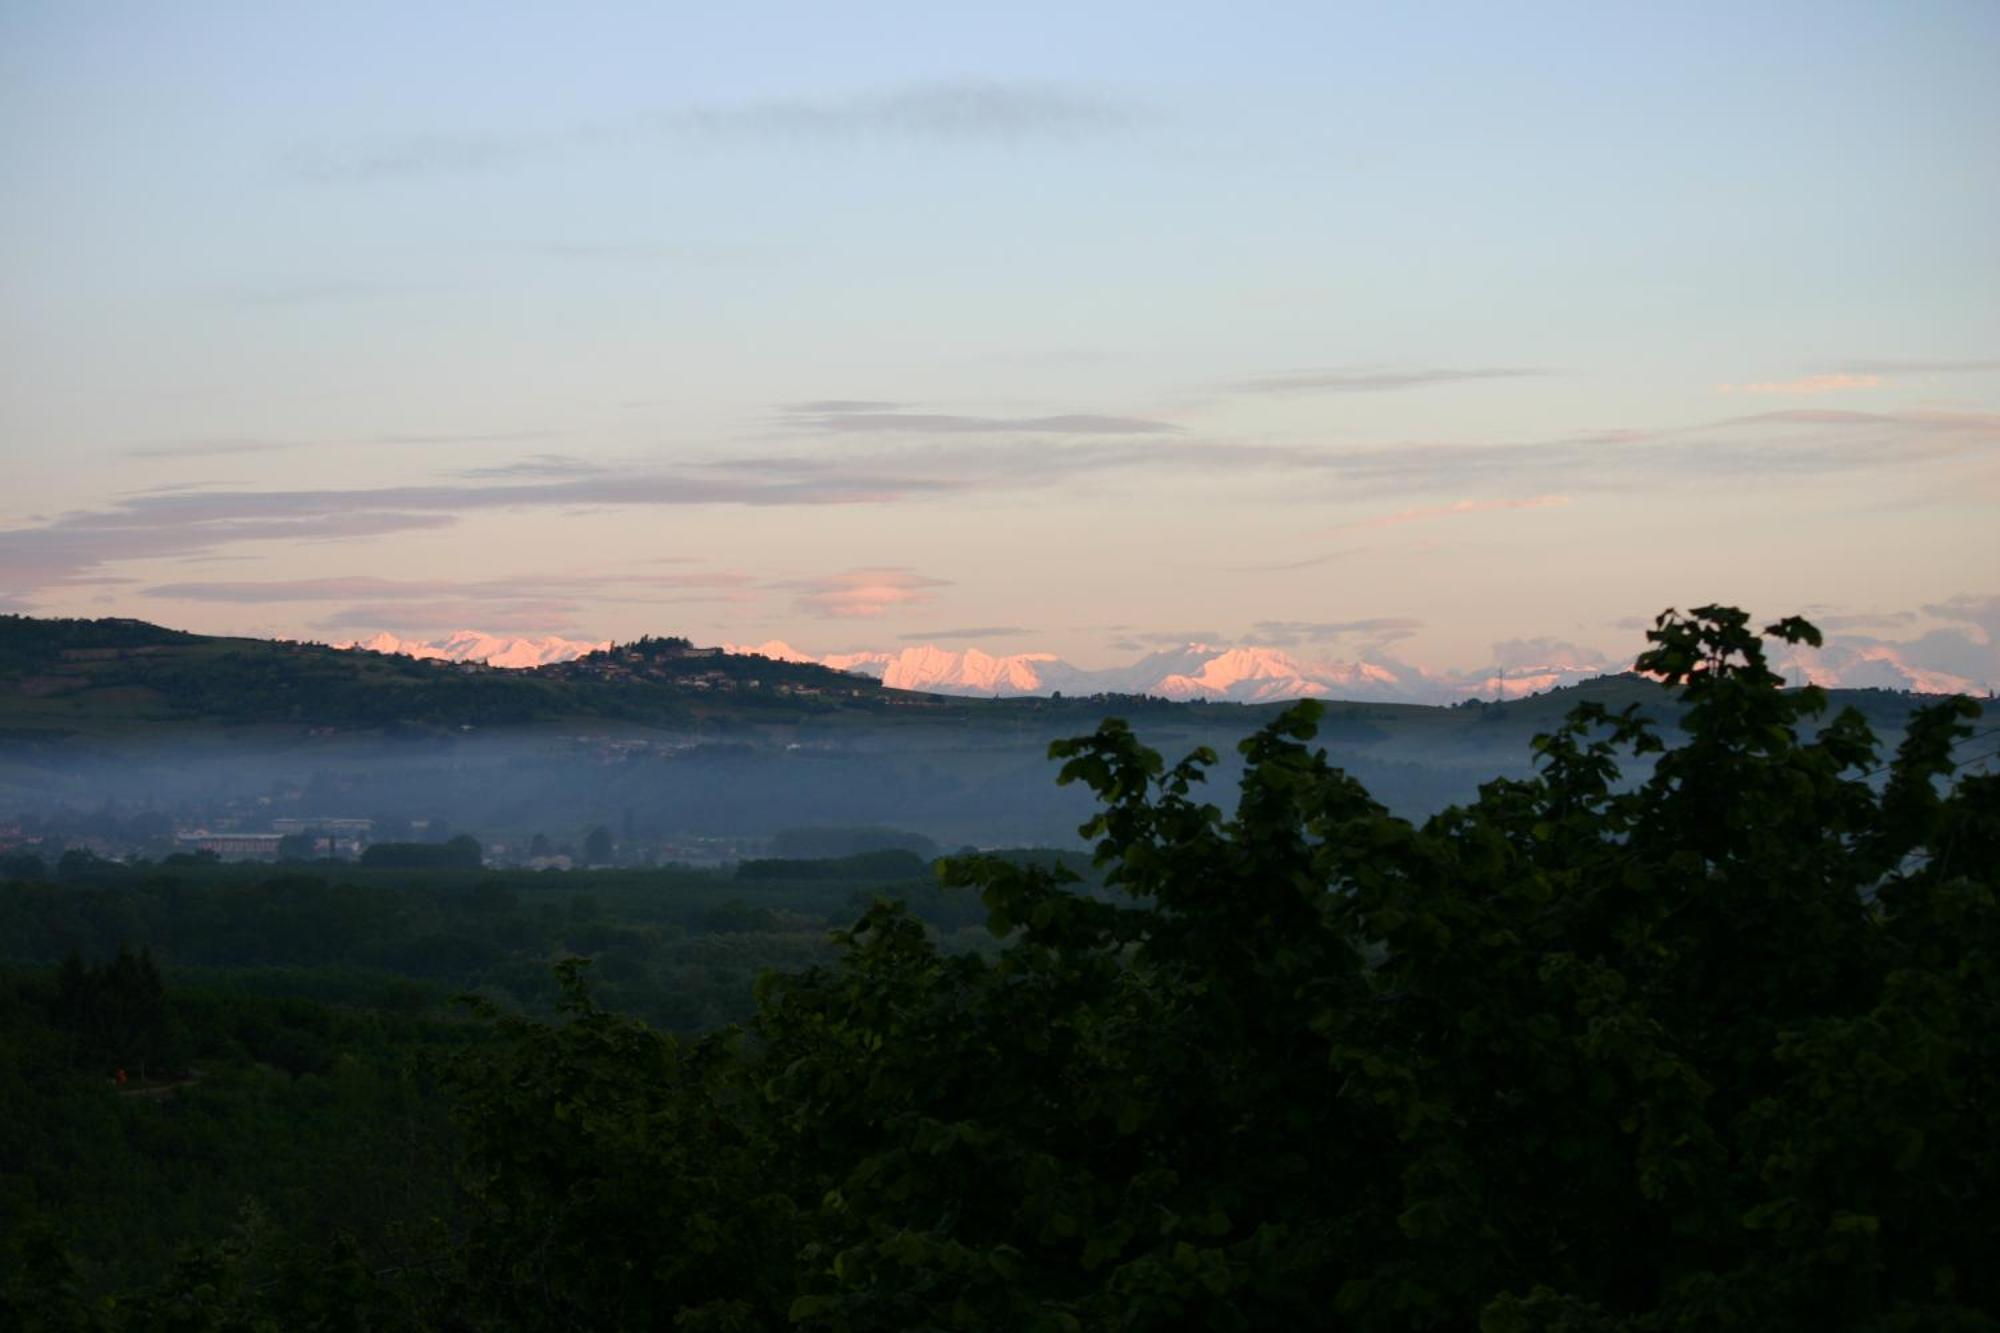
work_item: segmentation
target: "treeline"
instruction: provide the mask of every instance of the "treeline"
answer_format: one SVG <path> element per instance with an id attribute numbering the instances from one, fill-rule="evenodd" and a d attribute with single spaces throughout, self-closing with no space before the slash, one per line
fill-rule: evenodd
<path id="1" fill-rule="evenodd" d="M 1302 703 L 1247 740 L 1233 814 L 1205 799 L 1209 751 L 1170 764 L 1118 722 L 1054 747 L 1063 778 L 1094 791 L 1097 889 L 1045 858 L 966 857 L 945 863 L 945 883 L 980 895 L 997 948 L 955 952 L 903 908 L 878 904 L 843 934 L 836 960 L 765 979 L 746 1024 L 688 1039 L 610 1011 L 581 959 L 561 963 L 562 1014 L 553 1020 L 483 1008 L 493 1036 L 449 1062 L 464 1205 L 426 1262 L 372 1265 L 336 1243 L 315 1264 L 248 1231 L 155 1285 L 93 1303 L 77 1299 L 58 1248 L 22 1249 L 6 1298 L 16 1316 L 95 1329 L 158 1327 L 168 1311 L 193 1328 L 301 1326 L 336 1305 L 367 1328 L 908 1330 L 1480 1329 L 1487 1333 L 1658 1333 L 1682 1329 L 1980 1330 L 2000 1326 L 2000 835 L 2000 779 L 1966 764 L 1996 749 L 1965 699 L 1922 709 L 1887 759 L 1859 713 L 1822 718 L 1823 694 L 1785 690 L 1740 611 L 1662 615 L 1640 664 L 1678 689 L 1686 710 L 1672 746 L 1640 712 L 1586 705 L 1535 743 L 1539 770 L 1417 825 L 1394 817 L 1310 744 L 1320 708 Z M 1789 643 L 1818 639 L 1796 618 L 1764 631 Z"/>
<path id="2" fill-rule="evenodd" d="M 375 843 L 364 849 L 358 861 L 363 867 L 395 869 L 480 869 L 482 862 L 482 850 L 478 841 L 467 835 L 459 834 L 439 843 L 397 842 Z"/>
<path id="3" fill-rule="evenodd" d="M 878 894 L 902 898 L 947 932 L 977 925 L 976 905 L 939 889 L 928 865 L 906 853 L 770 867 L 744 875 L 684 868 L 577 871 L 557 875 L 479 870 L 476 845 L 388 845 L 392 864 L 262 866 L 186 858 L 173 865 L 129 866 L 94 859 L 52 882 L 20 881 L 0 887 L 0 959 L 57 964 L 73 951 L 90 961 L 143 950 L 167 968 L 339 970 L 484 993 L 515 1007 L 549 1012 L 557 997 L 550 968 L 563 956 L 591 955 L 605 1000 L 673 1031 L 696 1032 L 748 1016 L 756 974 L 769 967 L 796 967 L 830 956 L 828 930 L 852 920 Z M 427 864 L 406 864 L 412 852 Z"/>
<path id="4" fill-rule="evenodd" d="M 452 1223 L 458 1200 L 450 1166 L 458 1150 L 439 1080 L 445 1054 L 485 1034 L 438 1003 L 415 1004 L 365 984 L 341 1004 L 257 993 L 234 984 L 163 984 L 143 957 L 123 953 L 104 963 L 67 962 L 59 972 L 0 969 L 0 1271 L 0 1327 L 60 1329 L 89 1324 L 97 1293 L 170 1281 L 192 1243 L 218 1243 L 249 1225 L 267 1246 L 281 1239 L 319 1256 L 343 1246 L 377 1270 L 400 1261 Z M 52 1305 L 21 1298 L 22 1263 L 60 1250 L 67 1275 Z M 173 1327 L 139 1320 L 129 1327 Z"/>
<path id="5" fill-rule="evenodd" d="M 60 661 L 65 652 L 127 651 L 138 648 L 153 648 L 194 642 L 197 636 L 132 619 L 41 618 L 15 614 L 0 615 L 0 674 L 27 673 Z"/>
<path id="6" fill-rule="evenodd" d="M 491 1035 L 452 1000 L 472 991 L 511 1011 L 555 1012 L 554 960 L 591 953 L 605 994 L 668 1030 L 711 1031 L 752 1011 L 755 977 L 769 969 L 797 970 L 831 954 L 827 931 L 897 885 L 892 878 L 851 874 L 741 883 L 728 873 L 682 870 L 575 872 L 558 876 L 432 867 L 317 866 L 307 872 L 189 857 L 167 866 L 93 862 L 90 873 L 58 882 L 0 885 L 0 955 L 40 964 L 0 968 L 0 1275 L 35 1266 L 17 1246 L 72 1255 L 79 1301 L 167 1280 L 177 1251 L 194 1241 L 240 1257 L 244 1282 L 268 1283 L 271 1265 L 300 1264 L 286 1281 L 317 1281 L 332 1246 L 367 1270 L 432 1259 L 431 1246 L 458 1233 L 449 1106 L 439 1083 L 442 1053 Z M 914 898 L 944 906 L 926 864 L 897 863 Z"/>
<path id="7" fill-rule="evenodd" d="M 898 881 L 924 878 L 928 869 L 926 860 L 912 852 L 903 850 L 882 850 L 821 859 L 772 858 L 745 860 L 736 867 L 737 879 L 750 881 L 791 880 L 834 880 L 860 878 L 885 878 Z"/>
<path id="8" fill-rule="evenodd" d="M 69 1037 L 69 1062 L 72 1067 L 113 1068 L 116 1081 L 125 1081 L 128 1066 L 143 1083 L 149 1072 L 171 1073 L 182 1061 L 183 1049 L 176 1041 L 167 1012 L 164 984 L 149 949 L 135 954 L 123 946 L 109 963 L 94 967 L 85 964 L 76 952 L 67 956 L 58 974 L 54 999 L 49 1014 L 51 1025 Z"/>

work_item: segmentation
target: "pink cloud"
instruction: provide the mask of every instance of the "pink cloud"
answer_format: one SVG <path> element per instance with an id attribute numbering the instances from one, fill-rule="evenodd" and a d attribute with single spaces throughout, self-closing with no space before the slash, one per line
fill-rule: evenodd
<path id="1" fill-rule="evenodd" d="M 923 605 L 931 599 L 928 589 L 948 585 L 948 581 L 925 577 L 901 566 L 852 570 L 818 579 L 795 581 L 779 585 L 800 590 L 793 606 L 801 613 L 826 618 L 863 618 L 880 616 L 888 612 Z"/>

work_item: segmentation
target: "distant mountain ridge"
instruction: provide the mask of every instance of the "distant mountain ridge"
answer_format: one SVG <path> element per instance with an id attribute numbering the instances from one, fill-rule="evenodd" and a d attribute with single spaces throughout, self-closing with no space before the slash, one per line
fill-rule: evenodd
<path id="1" fill-rule="evenodd" d="M 502 668 L 525 668 L 569 661 L 610 648 L 610 641 L 582 641 L 553 636 L 537 638 L 497 636 L 463 628 L 438 641 L 405 640 L 385 631 L 365 639 L 332 644 L 336 648 L 351 648 L 428 660 L 480 663 Z"/>
<path id="2" fill-rule="evenodd" d="M 1126 669 L 1081 672 L 1046 654 L 957 653 L 930 645 L 894 653 L 849 653 L 814 662 L 782 643 L 761 646 L 791 661 L 697 645 L 679 636 L 643 638 L 547 665 L 495 670 L 470 660 L 502 654 L 471 635 L 452 636 L 468 660 L 331 647 L 313 642 L 203 636 L 129 620 L 43 619 L 0 614 L 0 768 L 13 755 L 13 778 L 0 771 L 0 791 L 35 787 L 38 762 L 59 753 L 163 742 L 221 744 L 257 737 L 319 744 L 440 743 L 556 724 L 571 739 L 633 729 L 769 741 L 780 735 L 789 754 L 809 726 L 837 749 L 886 725 L 907 738 L 991 725 L 997 734 L 1081 735 L 1109 713 L 1128 718 L 1170 717 L 1244 727 L 1305 692 L 1337 703 L 1325 726 L 1349 744 L 1369 744 L 1386 734 L 1456 734 L 1468 724 L 1490 738 L 1494 705 L 1469 710 L 1396 698 L 1399 691 L 1486 688 L 1478 697 L 1517 696 L 1499 710 L 1524 728 L 1547 728 L 1579 699 L 1672 711 L 1670 694 L 1640 676 L 1603 674 L 1555 689 L 1559 676 L 1591 676 L 1584 664 L 1439 680 L 1394 664 L 1309 662 L 1274 648 L 1228 649 L 1198 644 L 1152 653 Z M 1877 680 L 1833 698 L 1895 726 L 1913 701 Z M 1891 671 L 1877 652 L 1833 665 L 1858 671 Z M 1506 655 L 1517 663 L 1565 656 L 1525 652 L 1517 642 Z M 890 674 L 911 688 L 884 688 Z"/>
<path id="3" fill-rule="evenodd" d="M 776 638 L 757 645 L 722 644 L 723 652 L 866 675 L 893 689 L 971 697 L 1115 694 L 1141 694 L 1182 701 L 1202 699 L 1243 703 L 1270 703 L 1309 697 L 1370 702 L 1449 703 L 1469 698 L 1512 699 L 1619 672 L 1629 665 L 1607 658 L 1566 658 L 1457 672 L 1434 672 L 1387 658 L 1322 659 L 1267 646 L 1192 643 L 1152 652 L 1123 667 L 1079 668 L 1046 651 L 996 655 L 977 648 L 953 649 L 934 644 L 913 645 L 894 651 L 861 651 L 814 655 Z M 1799 650 L 1772 663 L 1791 680 L 1834 688 L 1881 688 L 1932 694 L 1984 694 L 1991 686 L 1973 679 L 1908 664 L 1887 644 L 1851 646 L 1834 643 L 1819 651 Z M 610 641 L 496 636 L 466 629 L 435 641 L 403 639 L 386 632 L 335 647 L 519 669 L 574 661 L 613 647 Z"/>
<path id="4" fill-rule="evenodd" d="M 1439 703 L 1471 697 L 1513 698 L 1619 671 L 1613 662 L 1547 666 L 1446 677 L 1396 662 L 1315 660 L 1267 646 L 1222 646 L 1198 643 L 1152 652 L 1126 667 L 1081 669 L 1045 651 L 999 656 L 977 649 L 953 650 L 927 644 L 892 652 L 859 652 L 816 657 L 777 639 L 755 646 L 724 644 L 725 651 L 821 665 L 872 675 L 890 688 L 970 696 L 1123 693 L 1187 701 L 1199 699 L 1245 703 L 1268 703 L 1309 697 L 1374 702 Z"/>
<path id="5" fill-rule="evenodd" d="M 890 688 L 970 696 L 1128 693 L 1182 700 L 1206 699 L 1261 704 L 1308 697 L 1373 702 L 1448 703 L 1470 698 L 1513 699 L 1629 670 L 1629 661 L 1557 654 L 1546 659 L 1460 672 L 1434 672 L 1390 659 L 1322 660 L 1267 646 L 1226 646 L 1196 643 L 1155 651 L 1124 667 L 1081 669 L 1045 651 L 997 656 L 976 648 L 954 650 L 927 643 L 891 652 L 855 652 L 814 656 L 778 639 L 754 646 L 724 644 L 725 651 L 869 674 Z M 1852 646 L 1833 642 L 1820 651 L 1800 650 L 1772 662 L 1789 680 L 1832 688 L 1879 688 L 1931 694 L 1985 694 L 1991 686 L 1978 680 L 1908 664 L 1887 644 Z"/>

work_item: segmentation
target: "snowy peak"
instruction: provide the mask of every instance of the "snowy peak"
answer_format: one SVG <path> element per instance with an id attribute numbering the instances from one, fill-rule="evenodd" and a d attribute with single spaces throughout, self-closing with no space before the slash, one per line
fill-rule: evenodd
<path id="1" fill-rule="evenodd" d="M 835 654 L 819 659 L 821 664 L 835 670 L 858 672 L 879 678 L 893 658 L 891 654 L 879 652 L 856 652 L 852 653 Z"/>
<path id="2" fill-rule="evenodd" d="M 865 651 L 829 654 L 818 658 L 801 652 L 776 639 L 757 647 L 723 645 L 729 653 L 761 655 L 787 661 L 816 663 L 832 669 L 871 675 L 889 687 L 911 691 L 980 695 L 1015 695 L 1046 694 L 1083 675 L 1046 652 L 997 657 L 977 649 L 955 651 L 928 644 L 891 652 Z"/>
<path id="3" fill-rule="evenodd" d="M 921 692 L 987 696 L 1117 693 L 1136 693 L 1172 698 L 1260 702 L 1324 696 L 1364 699 L 1406 699 L 1425 687 L 1424 679 L 1409 669 L 1362 662 L 1306 663 L 1269 647 L 1224 647 L 1195 643 L 1150 654 L 1128 667 L 1099 670 L 1080 669 L 1045 651 L 998 656 L 976 648 L 959 650 L 928 644 L 887 652 L 854 652 L 813 658 L 777 640 L 755 648 L 728 646 L 728 651 L 815 662 L 832 668 L 874 675 L 890 688 Z"/>
<path id="4" fill-rule="evenodd" d="M 1808 683 L 1828 688 L 1875 688 L 1931 694 L 1966 694 L 1977 698 L 1995 687 L 1995 680 L 1981 681 L 1965 675 L 1920 666 L 1909 662 L 1894 644 L 1883 642 L 1845 642 L 1832 638 L 1821 650 L 1797 649 L 1771 663 L 1791 683 Z"/>
<path id="5" fill-rule="evenodd" d="M 1266 648 L 1234 648 L 1217 651 L 1190 644 L 1189 652 L 1198 656 L 1209 653 L 1194 670 L 1167 673 L 1144 691 L 1179 699 L 1199 697 L 1252 701 L 1325 695 L 1329 687 L 1284 652 Z"/>
<path id="6" fill-rule="evenodd" d="M 1400 701 L 1436 697 L 1444 692 L 1420 673 L 1395 663 L 1303 659 L 1268 646 L 1221 647 L 1193 642 L 1181 648 L 1151 653 L 1129 668 L 1104 674 L 1117 680 L 1116 689 L 1180 699 L 1200 698 L 1255 703 L 1312 697 L 1364 700 Z"/>
<path id="7" fill-rule="evenodd" d="M 470 629 L 455 631 L 438 642 L 406 640 L 384 631 L 364 639 L 332 646 L 434 660 L 475 663 L 504 668 L 524 668 L 568 661 L 611 647 L 608 641 L 593 642 L 570 640 L 555 636 L 536 638 L 494 636 Z"/>
<path id="8" fill-rule="evenodd" d="M 928 645 L 904 649 L 884 666 L 883 683 L 892 688 L 921 691 L 1016 694 L 1041 694 L 1060 687 L 1044 681 L 1043 672 L 1050 667 L 1063 667 L 1052 654 L 1036 653 L 997 657 L 975 648 L 959 652 Z"/>

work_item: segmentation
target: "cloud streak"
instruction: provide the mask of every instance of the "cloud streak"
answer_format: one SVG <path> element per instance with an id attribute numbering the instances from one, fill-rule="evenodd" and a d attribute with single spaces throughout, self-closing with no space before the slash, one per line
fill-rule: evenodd
<path id="1" fill-rule="evenodd" d="M 1056 82 L 962 79 L 930 82 L 827 98 L 778 98 L 697 107 L 666 113 L 653 122 L 665 128 L 720 136 L 795 139 L 856 138 L 1012 143 L 1030 140 L 1066 141 L 1128 128 L 1146 117 L 1138 105 L 1099 92 Z"/>
<path id="2" fill-rule="evenodd" d="M 315 628 L 332 632 L 366 628 L 403 632 L 453 629 L 473 625 L 486 632 L 547 633 L 572 630 L 587 610 L 610 602 L 659 606 L 754 599 L 750 576 L 728 571 L 670 573 L 525 573 L 483 580 L 405 579 L 353 576 L 261 581 L 207 581 L 158 584 L 141 590 L 142 597 L 232 605 L 346 603 L 313 622 Z"/>
<path id="3" fill-rule="evenodd" d="M 927 632 L 901 634 L 897 636 L 899 641 L 914 642 L 926 642 L 936 640 L 966 640 L 1011 637 L 1032 633 L 1029 628 L 1014 626 L 993 626 L 949 629 Z"/>
<path id="4" fill-rule="evenodd" d="M 819 473 L 779 472 L 745 477 L 702 474 L 609 474 L 509 484 L 461 483 L 345 489 L 148 492 L 99 510 L 76 511 L 40 525 L 0 530 L 0 594 L 19 598 L 39 588 L 67 586 L 105 564 L 122 560 L 199 554 L 246 542 L 333 540 L 452 526 L 464 514 L 536 507 L 741 505 L 750 507 L 877 503 L 962 489 L 964 481 L 884 474 L 864 468 Z"/>
<path id="5" fill-rule="evenodd" d="M 632 592 L 740 588 L 753 582 L 746 574 L 716 571 L 664 574 L 526 574 L 486 580 L 405 580 L 360 576 L 264 581 L 185 582 L 155 585 L 142 590 L 145 596 L 171 599 L 246 604 L 341 601 L 365 598 L 380 601 L 407 601 L 447 596 L 471 600 L 501 600 L 546 596 L 601 596 L 608 590 Z"/>
<path id="6" fill-rule="evenodd" d="M 783 409 L 786 413 L 803 416 L 815 416 L 827 414 L 894 412 L 906 405 L 896 402 L 883 400 L 861 399 L 817 399 L 787 404 Z"/>
<path id="7" fill-rule="evenodd" d="M 1545 369 L 1521 367 L 1444 368 L 1402 368 L 1378 366 L 1352 366 L 1296 371 L 1259 377 L 1239 382 L 1234 387 L 1242 392 L 1264 394 L 1323 393 L 1377 393 L 1464 383 L 1543 376 L 1552 373 Z"/>
<path id="8" fill-rule="evenodd" d="M 554 454 L 537 454 L 511 463 L 471 468 L 457 474 L 466 478 L 570 478 L 600 476 L 608 471 L 606 467 L 570 455 Z"/>
<path id="9" fill-rule="evenodd" d="M 869 410 L 857 404 L 849 403 L 815 413 L 798 413 L 787 418 L 787 424 L 797 428 L 836 433 L 952 435 L 975 434 L 1026 434 L 1076 436 L 1148 435 L 1177 433 L 1180 428 L 1171 424 L 1142 418 L 1081 413 L 1037 417 L 1005 418 L 951 414 Z"/>
<path id="10" fill-rule="evenodd" d="M 656 147 L 743 144 L 906 143 L 958 147 L 1072 143 L 1122 131 L 1151 119 L 1150 110 L 1130 99 L 1076 85 L 1044 81 L 959 79 L 925 82 L 824 97 L 785 97 L 686 106 L 552 129 L 440 131 L 349 146 L 303 145 L 286 155 L 279 166 L 288 177 L 314 184 L 381 184 L 492 172 L 563 160 L 584 153 Z"/>
<path id="11" fill-rule="evenodd" d="M 175 459 L 277 452 L 296 447 L 288 443 L 247 439 L 202 440 L 174 441 L 128 447 L 120 452 L 126 457 L 145 459 Z"/>
<path id="12" fill-rule="evenodd" d="M 1263 620 L 1252 625 L 1252 637 L 1256 642 L 1273 647 L 1294 647 L 1309 643 L 1329 643 L 1345 640 L 1360 640 L 1377 648 L 1408 637 L 1423 629 L 1426 622 L 1412 617 L 1377 617 L 1340 621 Z"/>
<path id="13" fill-rule="evenodd" d="M 304 442 L 247 438 L 215 438 L 166 441 L 132 446 L 119 451 L 125 457 L 149 459 L 177 459 L 290 451 L 308 447 Z M 480 443 L 521 443 L 557 438 L 562 432 L 543 429 L 517 429 L 479 432 L 436 433 L 391 433 L 335 442 L 342 445 L 389 446 L 402 447 Z M 538 455 L 548 459 L 557 455 Z"/>

